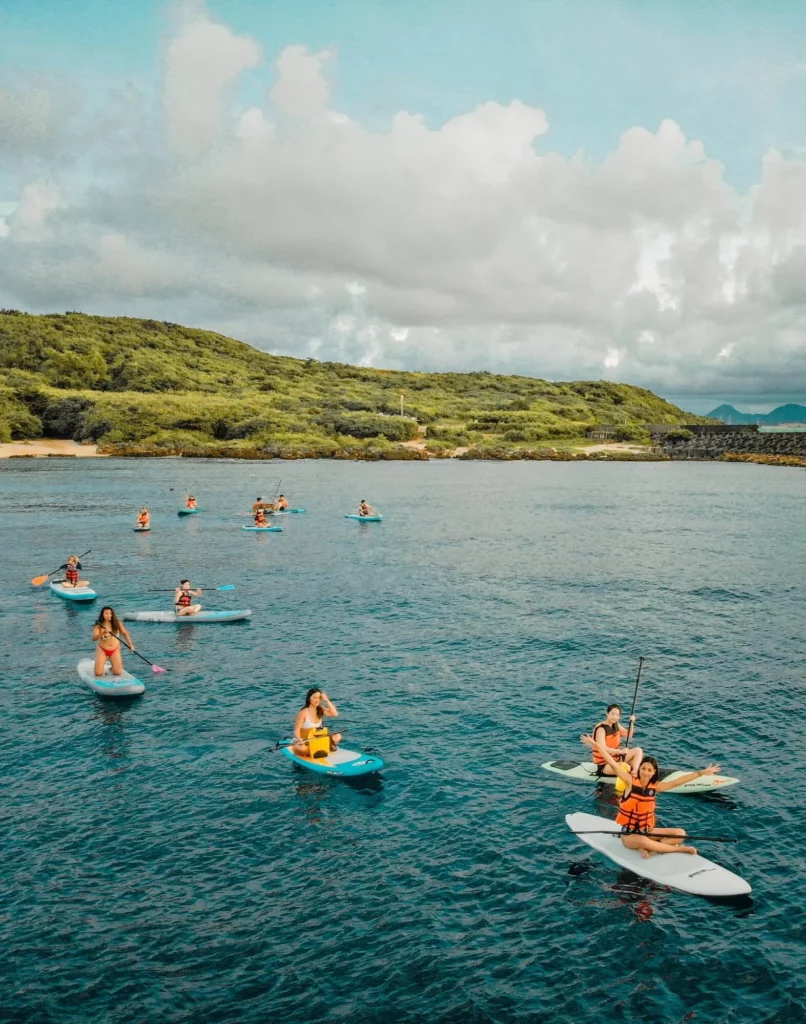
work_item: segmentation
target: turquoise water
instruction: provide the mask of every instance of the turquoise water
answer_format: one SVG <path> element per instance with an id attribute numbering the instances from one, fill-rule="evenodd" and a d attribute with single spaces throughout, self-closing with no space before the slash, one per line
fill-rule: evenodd
<path id="1" fill-rule="evenodd" d="M 0 936 L 4 957 L 0 1020 L 26 1022 L 441 1022 L 788 1022 L 806 1021 L 803 789 L 806 654 L 803 509 L 806 473 L 793 469 L 714 464 L 427 463 L 401 464 L 15 460 L 0 464 L 0 530 L 6 598 L 1 609 L 5 791 L 0 848 Z M 610 796 L 541 772 L 541 761 L 582 754 L 578 740 L 612 699 L 629 705 L 638 655 L 648 659 L 637 711 L 640 741 L 667 766 L 702 766 L 714 757 L 743 783 L 715 798 L 661 796 L 661 822 L 740 839 L 739 845 L 704 844 L 700 851 L 749 879 L 755 892 L 743 902 L 720 904 L 664 890 L 621 871 L 569 835 L 562 817 L 571 810 L 611 813 Z M 87 548 L 86 574 L 116 610 L 169 607 L 170 594 L 145 594 L 189 574 L 196 584 L 237 584 L 235 593 L 208 595 L 209 608 L 253 608 L 251 622 L 193 626 L 130 624 L 138 648 L 170 673 L 145 677 L 144 697 L 105 703 L 80 684 L 74 665 L 93 650 L 88 636 L 97 607 L 72 607 L 28 581 Z M 269 749 L 290 727 L 308 685 L 325 686 L 354 745 L 379 752 L 387 763 L 383 775 L 347 784 L 298 769 Z M 258 494 L 273 494 L 279 476 L 290 503 L 308 514 L 285 517 L 283 534 L 245 534 L 237 517 Z M 387 516 L 381 525 L 343 520 L 363 496 Z M 187 486 L 205 512 L 185 520 L 174 513 Z M 130 531 L 142 502 L 154 509 L 151 535 Z"/>

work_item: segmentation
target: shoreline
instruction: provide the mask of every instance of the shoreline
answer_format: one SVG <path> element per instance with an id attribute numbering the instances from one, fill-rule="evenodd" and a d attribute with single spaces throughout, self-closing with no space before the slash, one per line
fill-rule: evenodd
<path id="1" fill-rule="evenodd" d="M 72 440 L 43 438 L 31 441 L 21 441 L 4 443 L 0 444 L 0 459 L 19 458 L 38 458 L 61 457 L 92 458 L 106 458 L 110 455 L 98 451 L 98 446 L 94 444 L 80 444 Z"/>
<path id="2" fill-rule="evenodd" d="M 697 461 L 702 462 L 740 462 L 749 464 L 806 468 L 806 457 L 746 452 L 726 452 L 708 457 L 676 456 L 654 447 L 620 442 L 592 444 L 569 448 L 507 449 L 479 449 L 461 447 L 448 451 L 431 451 L 421 442 L 411 442 L 384 449 L 363 448 L 345 449 L 329 455 L 319 455 L 302 449 L 273 454 L 250 448 L 233 448 L 215 447 L 178 449 L 159 449 L 151 446 L 125 445 L 103 447 L 93 444 L 80 444 L 72 440 L 43 438 L 33 441 L 0 443 L 0 459 L 87 458 L 166 458 L 231 459 L 247 461 L 298 461 L 307 460 L 348 461 L 486 461 L 645 462 Z"/>

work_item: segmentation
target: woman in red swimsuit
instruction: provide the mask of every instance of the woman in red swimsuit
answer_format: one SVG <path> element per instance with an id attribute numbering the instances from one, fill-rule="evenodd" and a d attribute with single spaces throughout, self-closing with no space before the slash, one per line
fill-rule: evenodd
<path id="1" fill-rule="evenodd" d="M 100 614 L 93 628 L 92 637 L 97 643 L 94 668 L 96 677 L 103 677 L 107 659 L 111 662 L 113 676 L 121 676 L 123 671 L 120 636 L 122 636 L 131 649 L 134 650 L 134 644 L 127 629 L 120 621 L 111 607 L 106 606 L 101 609 Z"/>

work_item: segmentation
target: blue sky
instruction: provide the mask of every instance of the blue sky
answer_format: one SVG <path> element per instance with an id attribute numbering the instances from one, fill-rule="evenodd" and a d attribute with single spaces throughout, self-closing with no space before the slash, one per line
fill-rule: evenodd
<path id="1" fill-rule="evenodd" d="M 583 150 L 595 160 L 613 149 L 621 132 L 635 124 L 654 129 L 666 117 L 678 122 L 688 137 L 703 140 L 708 154 L 725 163 L 727 178 L 743 190 L 757 179 L 763 153 L 771 147 L 793 152 L 806 145 L 803 114 L 806 107 L 806 3 L 795 0 L 635 0 L 617 3 L 612 0 L 396 0 L 208 0 L 207 10 L 238 32 L 253 36 L 270 55 L 291 43 L 337 50 L 334 105 L 362 122 L 380 130 L 400 108 L 422 113 L 433 126 L 490 99 L 504 103 L 516 98 L 545 109 L 551 128 L 544 145 L 568 155 Z M 156 76 L 160 36 L 171 30 L 175 5 L 157 0 L 5 0 L 0 8 L 3 68 L 116 77 L 127 76 L 144 83 Z M 249 95 L 250 75 L 242 86 Z"/>
<path id="2" fill-rule="evenodd" d="M 489 369 L 566 379 L 607 377 L 642 384 L 700 412 L 726 401 L 760 410 L 806 397 L 806 2 L 746 0 L 146 0 L 0 0 L 0 263 L 11 269 L 0 282 L 0 304 L 37 311 L 68 309 L 165 319 L 215 329 L 273 351 L 370 365 L 437 370 Z"/>

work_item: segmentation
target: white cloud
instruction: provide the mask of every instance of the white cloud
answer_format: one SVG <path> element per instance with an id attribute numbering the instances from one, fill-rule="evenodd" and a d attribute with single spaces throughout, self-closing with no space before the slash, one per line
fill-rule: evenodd
<path id="1" fill-rule="evenodd" d="M 609 376 L 678 394 L 790 391 L 793 380 L 806 379 L 806 162 L 770 152 L 755 187 L 743 196 L 725 182 L 722 166 L 670 119 L 654 130 L 630 126 L 602 162 L 551 153 L 547 115 L 524 102 L 487 102 L 434 128 L 413 112 L 396 112 L 384 132 L 371 131 L 332 106 L 327 75 L 336 67 L 334 53 L 287 46 L 268 68 L 255 41 L 211 20 L 199 3 L 185 6 L 183 20 L 164 50 L 164 76 L 158 105 L 129 90 L 71 112 L 69 137 L 51 113 L 59 104 L 40 84 L 0 95 L 0 125 L 17 125 L 4 142 L 16 164 L 26 169 L 19 187 L 1 197 L 11 210 L 0 223 L 0 304 L 37 309 L 73 308 L 156 317 L 208 326 L 277 351 L 359 363 L 427 369 L 497 369 L 566 378 Z M 238 84 L 245 71 L 251 73 L 250 104 L 239 104 Z M 263 76 L 264 105 L 255 105 L 255 76 Z M 20 110 L 32 123 L 23 133 Z"/>

